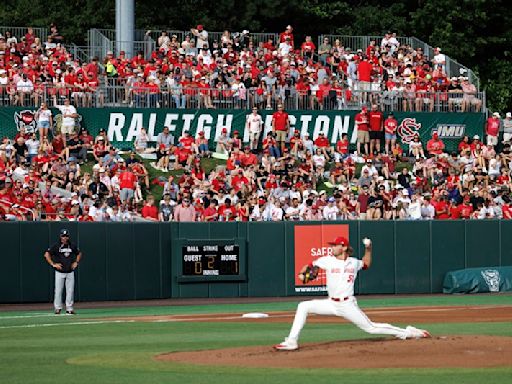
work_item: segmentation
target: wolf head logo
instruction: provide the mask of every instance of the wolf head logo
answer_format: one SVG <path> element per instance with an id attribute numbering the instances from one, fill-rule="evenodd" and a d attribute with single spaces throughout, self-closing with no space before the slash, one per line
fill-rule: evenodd
<path id="1" fill-rule="evenodd" d="M 490 292 L 499 292 L 500 280 L 500 276 L 499 271 L 495 270 L 487 269 L 489 270 L 480 271 L 482 276 L 486 282 L 489 288 Z"/>
<path id="2" fill-rule="evenodd" d="M 36 122 L 35 118 L 36 112 L 31 110 L 22 110 L 14 113 L 14 118 L 18 132 L 21 128 L 25 128 L 25 133 L 33 133 L 36 129 Z"/>

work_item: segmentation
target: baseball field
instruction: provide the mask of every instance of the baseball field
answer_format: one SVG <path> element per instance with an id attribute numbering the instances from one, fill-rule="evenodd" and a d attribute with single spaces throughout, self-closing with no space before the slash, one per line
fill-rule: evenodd
<path id="1" fill-rule="evenodd" d="M 0 383 L 67 383 L 124 383 L 265 383 L 378 383 L 512 383 L 512 294 L 466 296 L 401 296 L 359 297 L 359 304 L 372 320 L 405 326 L 409 323 L 432 332 L 432 339 L 404 340 L 368 335 L 341 319 L 333 317 L 310 316 L 301 337 L 299 350 L 291 352 L 273 351 L 272 345 L 280 342 L 288 333 L 298 299 L 270 300 L 261 299 L 211 300 L 173 300 L 158 302 L 88 305 L 77 305 L 77 316 L 53 315 L 51 305 L 26 307 L 0 306 Z M 241 318 L 243 313 L 266 313 L 270 317 L 258 319 Z"/>

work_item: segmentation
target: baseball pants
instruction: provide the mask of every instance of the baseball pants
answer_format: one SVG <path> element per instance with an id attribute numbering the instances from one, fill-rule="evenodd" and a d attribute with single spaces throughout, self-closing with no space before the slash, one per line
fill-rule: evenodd
<path id="1" fill-rule="evenodd" d="M 55 271 L 55 282 L 54 305 L 54 309 L 62 309 L 63 305 L 62 300 L 62 294 L 65 285 L 66 291 L 66 298 L 65 303 L 67 311 L 72 311 L 74 302 L 74 282 L 75 280 L 74 275 L 74 271 L 68 273 L 64 273 Z"/>
<path id="2" fill-rule="evenodd" d="M 356 298 L 352 297 L 344 301 L 337 302 L 330 299 L 324 299 L 301 302 L 298 306 L 292 327 L 289 335 L 289 339 L 298 340 L 300 333 L 306 322 L 309 313 L 321 315 L 327 315 L 343 317 L 364 331 L 371 334 L 381 334 L 392 335 L 404 339 L 407 334 L 405 329 L 393 326 L 386 323 L 375 323 L 370 320 L 358 306 Z"/>

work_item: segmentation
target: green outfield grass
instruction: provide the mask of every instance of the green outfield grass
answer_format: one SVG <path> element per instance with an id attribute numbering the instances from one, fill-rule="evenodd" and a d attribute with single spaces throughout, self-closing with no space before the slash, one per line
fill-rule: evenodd
<path id="1" fill-rule="evenodd" d="M 54 316 L 42 311 L 0 312 L 0 383 L 11 384 L 24 383 L 78 383 L 121 383 L 125 384 L 144 383 L 294 383 L 402 383 L 511 383 L 512 368 L 487 369 L 395 369 L 348 370 L 343 368 L 343 355 L 338 369 L 248 369 L 228 367 L 210 367 L 158 362 L 151 359 L 155 354 L 174 351 L 199 350 L 258 345 L 273 345 L 287 334 L 290 324 L 282 323 L 241 323 L 183 322 L 150 323 L 130 322 L 112 323 L 105 317 L 171 314 L 227 313 L 293 310 L 297 302 L 280 303 L 259 303 L 228 305 L 149 307 L 80 310 L 76 317 Z M 512 305 L 512 295 L 477 295 L 473 296 L 437 296 L 363 299 L 358 300 L 362 307 L 417 305 Z M 420 324 L 435 335 L 450 334 L 472 334 L 512 336 L 512 323 L 454 323 L 448 324 Z M 301 342 L 359 339 L 371 337 L 349 324 L 307 324 L 302 335 Z"/>

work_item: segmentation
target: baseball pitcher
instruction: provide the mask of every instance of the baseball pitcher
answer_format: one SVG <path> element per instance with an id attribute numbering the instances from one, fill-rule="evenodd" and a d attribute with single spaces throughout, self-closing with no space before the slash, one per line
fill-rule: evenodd
<path id="1" fill-rule="evenodd" d="M 298 350 L 299 335 L 306 322 L 308 314 L 329 315 L 340 316 L 350 321 L 364 331 L 373 334 L 380 334 L 393 335 L 399 339 L 420 338 L 430 337 L 429 332 L 408 325 L 405 329 L 382 323 L 373 323 L 358 306 L 357 301 L 354 296 L 354 283 L 360 270 L 369 268 L 372 260 L 372 242 L 369 238 L 362 239 L 365 246 L 365 253 L 362 260 L 352 257 L 353 250 L 350 246 L 348 240 L 343 237 L 339 237 L 328 243 L 332 246 L 333 256 L 320 257 L 311 264 L 303 267 L 298 277 L 305 283 L 315 279 L 319 269 L 325 270 L 328 295 L 328 298 L 301 302 L 298 306 L 292 327 L 288 337 L 281 343 L 273 347 L 277 350 L 282 351 Z"/>

